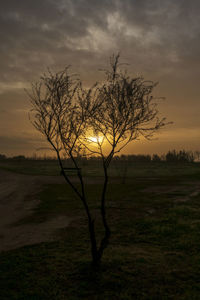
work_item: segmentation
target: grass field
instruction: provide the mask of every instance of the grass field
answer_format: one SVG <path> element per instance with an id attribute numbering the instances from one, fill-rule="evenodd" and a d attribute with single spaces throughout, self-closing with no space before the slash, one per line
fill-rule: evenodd
<path id="1" fill-rule="evenodd" d="M 200 163 L 177 163 L 155 162 L 137 162 L 121 161 L 117 162 L 113 161 L 109 169 L 109 173 L 111 177 L 120 177 L 118 178 L 127 177 L 143 177 L 147 178 L 158 177 L 173 177 L 180 176 L 178 177 L 194 175 L 198 176 L 200 168 Z M 0 160 L 0 168 L 11 171 L 24 174 L 35 175 L 59 175 L 60 171 L 58 163 L 56 160 L 11 160 Z M 95 161 L 93 162 L 89 162 L 86 164 L 79 164 L 83 171 L 83 175 L 91 177 L 96 177 L 103 176 L 103 171 L 100 162 Z M 73 165 L 68 165 L 65 162 L 63 166 L 70 167 Z"/>
<path id="2" fill-rule="evenodd" d="M 127 166 L 121 165 L 113 165 L 110 171 L 111 176 L 118 180 L 111 180 L 108 191 L 107 202 L 109 221 L 112 232 L 112 236 L 109 248 L 105 252 L 101 271 L 98 275 L 94 274 L 90 267 L 90 256 L 87 226 L 82 205 L 67 185 L 46 185 L 40 195 L 40 203 L 30 216 L 21 220 L 21 224 L 42 222 L 58 215 L 76 217 L 70 226 L 57 232 L 59 237 L 58 241 L 29 246 L 6 252 L 0 253 L 0 299 L 28 299 L 32 300 L 41 299 L 143 299 L 147 300 L 160 299 L 200 299 L 200 240 L 199 236 L 200 228 L 200 164 L 133 163 Z M 51 175 L 60 174 L 55 162 L 27 162 L 20 163 L 0 162 L 0 167 L 6 169 L 27 174 L 42 174 Z M 99 203 L 98 199 L 101 189 L 100 183 L 86 185 L 90 206 L 97 217 L 97 226 L 98 236 L 102 234 L 98 213 Z M 86 166 L 85 176 L 102 176 L 98 165 Z"/>

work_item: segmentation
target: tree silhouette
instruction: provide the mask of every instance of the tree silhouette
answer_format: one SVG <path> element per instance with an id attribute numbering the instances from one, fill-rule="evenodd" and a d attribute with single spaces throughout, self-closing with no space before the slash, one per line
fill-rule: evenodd
<path id="1" fill-rule="evenodd" d="M 113 55 L 110 59 L 110 69 L 104 70 L 106 77 L 104 83 L 96 83 L 89 89 L 84 88 L 81 81 L 69 72 L 69 67 L 58 73 L 54 74 L 50 71 L 42 76 L 39 82 L 32 84 L 32 89 L 28 94 L 30 98 L 32 106 L 31 115 L 31 121 L 35 128 L 44 135 L 57 155 L 62 174 L 67 182 L 71 187 L 82 202 L 87 216 L 91 247 L 92 263 L 96 269 L 100 264 L 104 251 L 109 244 L 111 232 L 108 222 L 106 211 L 106 194 L 109 178 L 108 173 L 108 169 L 114 155 L 122 150 L 126 145 L 142 136 L 148 139 L 152 137 L 156 131 L 165 125 L 165 118 L 159 119 L 156 100 L 152 95 L 152 91 L 156 84 L 150 81 L 145 81 L 140 77 L 135 78 L 129 77 L 126 71 L 120 71 L 119 55 Z M 86 155 L 93 155 L 100 156 L 104 173 L 104 182 L 102 188 L 100 203 L 100 213 L 104 229 L 104 233 L 99 242 L 97 240 L 97 235 L 95 229 L 95 219 L 91 212 L 86 196 L 84 179 L 78 164 L 78 157 L 83 153 Z M 80 189 L 77 188 L 65 171 L 62 158 L 69 157 L 73 164 L 80 182 Z"/>

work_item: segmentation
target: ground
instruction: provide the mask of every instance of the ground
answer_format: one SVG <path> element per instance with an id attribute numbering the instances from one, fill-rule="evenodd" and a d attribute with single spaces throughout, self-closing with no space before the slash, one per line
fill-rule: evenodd
<path id="1" fill-rule="evenodd" d="M 107 212 L 112 234 L 110 244 L 103 257 L 101 273 L 97 274 L 92 272 L 90 266 L 91 258 L 87 224 L 83 208 L 79 200 L 65 183 L 59 172 L 51 162 L 30 162 L 26 161 L 22 164 L 5 161 L 0 171 L 0 299 L 11 300 L 19 299 L 40 300 L 53 299 L 57 300 L 96 299 L 102 300 L 111 299 L 167 300 L 172 299 L 181 300 L 200 299 L 200 241 L 199 237 L 200 227 L 200 164 L 132 164 L 128 169 L 127 176 L 120 177 L 120 168 L 111 168 L 112 176 L 107 193 Z M 96 225 L 98 241 L 102 235 L 102 227 L 97 213 L 99 209 L 99 194 L 102 180 L 99 170 L 96 166 L 88 166 L 87 177 L 87 194 L 92 213 L 97 216 Z"/>
<path id="2" fill-rule="evenodd" d="M 57 233 L 57 229 L 66 228 L 75 218 L 64 215 L 56 216 L 48 220 L 34 224 L 35 223 L 21 224 L 19 221 L 28 217 L 33 214 L 34 209 L 39 205 L 39 193 L 43 190 L 45 185 L 58 184 L 64 184 L 65 182 L 62 176 L 29 175 L 20 174 L 5 170 L 0 169 L 0 189 L 1 193 L 0 198 L 0 251 L 4 251 L 13 249 L 27 245 L 35 244 L 47 241 L 52 241 L 58 238 Z M 148 194 L 158 194 L 160 195 L 168 193 L 174 194 L 173 201 L 179 203 L 183 203 L 189 201 L 191 198 L 200 194 L 200 183 L 196 180 L 192 185 L 190 181 L 185 183 L 181 187 L 173 184 L 172 186 L 151 186 L 142 190 Z M 86 181 L 95 184 L 99 184 L 99 179 L 91 178 Z M 150 214 L 154 213 L 154 209 L 150 208 L 147 212 Z M 118 178 L 115 182 L 121 182 Z M 115 206 L 115 203 L 111 202 L 109 203 Z M 188 192 L 188 183 L 190 187 Z M 181 189 L 182 195 L 179 194 Z"/>
<path id="3" fill-rule="evenodd" d="M 58 183 L 62 184 L 64 182 L 62 177 L 56 176 L 35 176 L 18 174 L 3 170 L 0 170 L 0 189 L 1 193 L 0 198 L 0 251 L 4 250 L 4 251 L 24 246 L 25 245 L 34 244 L 46 241 L 51 241 L 55 239 L 54 233 L 56 229 L 66 227 L 71 222 L 71 218 L 64 216 L 59 216 L 53 219 L 37 224 L 16 224 L 22 219 L 33 213 L 33 209 L 39 204 L 38 194 L 42 189 L 45 184 L 53 184 Z"/>

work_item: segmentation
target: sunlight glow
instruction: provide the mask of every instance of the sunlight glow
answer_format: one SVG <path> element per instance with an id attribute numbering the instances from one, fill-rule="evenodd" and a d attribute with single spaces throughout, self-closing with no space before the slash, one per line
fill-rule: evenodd
<path id="1" fill-rule="evenodd" d="M 100 137 L 96 136 L 98 137 L 93 136 L 90 136 L 90 138 L 89 136 L 87 140 L 89 141 L 87 142 L 98 143 L 98 142 L 101 143 L 103 139 L 103 137 Z"/>

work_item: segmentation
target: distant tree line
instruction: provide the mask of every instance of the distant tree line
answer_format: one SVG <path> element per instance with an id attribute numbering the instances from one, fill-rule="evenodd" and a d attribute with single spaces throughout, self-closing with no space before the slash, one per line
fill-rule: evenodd
<path id="1" fill-rule="evenodd" d="M 9 156 L 9 157 L 3 154 L 0 154 L 0 160 L 17 160 L 15 161 L 24 160 L 56 160 L 56 158 L 51 156 L 45 156 L 47 155 L 42 156 L 38 156 L 34 154 L 31 156 L 20 155 L 14 156 Z"/>
<path id="2" fill-rule="evenodd" d="M 122 155 L 119 157 L 115 157 L 116 160 L 132 161 L 137 162 L 192 162 L 199 161 L 200 159 L 200 151 L 195 151 L 195 152 L 183 150 L 178 151 L 174 150 L 170 150 L 165 154 L 160 155 L 156 154 L 150 155 L 140 155 L 142 154 L 134 155 Z"/>
<path id="3" fill-rule="evenodd" d="M 174 150 L 170 150 L 165 154 L 160 155 L 156 154 L 151 155 L 149 154 L 146 155 L 142 154 L 133 154 L 127 155 L 123 154 L 119 156 L 114 156 L 113 160 L 116 161 L 142 162 L 191 162 L 189 163 L 196 162 L 200 162 L 200 151 L 193 151 L 179 150 L 181 151 Z M 0 154 L 0 160 L 13 160 L 17 161 L 22 160 L 50 160 L 48 161 L 56 160 L 56 158 L 51 156 L 43 155 L 45 156 L 38 156 L 35 154 L 30 157 L 27 157 L 23 155 L 19 155 L 11 157 L 8 157 L 4 154 Z M 78 158 L 82 163 L 93 162 L 98 162 L 99 158 L 94 156 L 88 157 L 83 156 L 79 156 Z M 69 159 L 65 159 L 66 161 Z"/>

